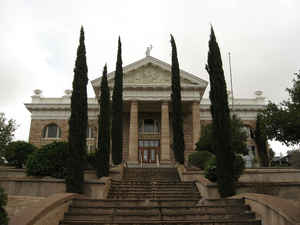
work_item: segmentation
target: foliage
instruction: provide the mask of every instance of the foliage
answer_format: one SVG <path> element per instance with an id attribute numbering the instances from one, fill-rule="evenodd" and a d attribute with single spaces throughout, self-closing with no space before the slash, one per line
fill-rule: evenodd
<path id="1" fill-rule="evenodd" d="M 217 173 L 216 169 L 217 165 L 216 161 L 216 157 L 213 157 L 208 161 L 207 166 L 205 169 L 205 177 L 211 181 L 214 182 L 216 182 L 218 178 L 217 177 Z M 233 167 L 234 165 L 234 175 L 233 177 L 235 182 L 237 182 L 240 176 L 242 175 L 245 168 L 245 164 L 243 159 L 240 155 L 236 154 L 235 157 Z"/>
<path id="2" fill-rule="evenodd" d="M 230 120 L 231 125 L 232 139 L 232 150 L 234 153 L 241 154 L 245 155 L 248 152 L 246 143 L 247 139 L 247 135 L 243 130 L 244 126 L 242 122 L 238 117 L 234 115 Z M 196 151 L 208 151 L 214 154 L 216 154 L 214 141 L 213 137 L 212 124 L 208 124 L 202 128 L 201 136 L 199 140 L 196 144 Z"/>
<path id="3" fill-rule="evenodd" d="M 216 165 L 216 157 L 214 157 L 209 160 L 205 169 L 205 177 L 212 182 L 217 182 L 217 178 Z"/>
<path id="4" fill-rule="evenodd" d="M 222 67 L 222 61 L 220 52 L 219 48 L 214 32 L 213 27 L 211 27 L 211 31 L 209 43 L 208 61 L 206 67 L 208 73 L 210 78 L 210 85 L 211 89 L 209 94 L 211 103 L 212 125 L 213 136 L 215 144 L 217 167 L 216 169 L 217 173 L 218 188 L 221 198 L 231 196 L 235 194 L 234 167 L 234 154 L 232 150 L 232 133 L 230 121 L 230 116 L 229 112 L 227 91 L 223 68 Z"/>
<path id="5" fill-rule="evenodd" d="M 17 127 L 15 120 L 11 119 L 7 121 L 7 120 L 4 113 L 0 113 L 0 161 L 2 156 L 3 156 L 5 147 L 11 142 L 13 137 L 14 137 L 14 133 Z"/>
<path id="6" fill-rule="evenodd" d="M 73 89 L 71 99 L 71 114 L 69 122 L 69 152 L 70 156 L 67 161 L 66 191 L 74 193 L 83 193 L 84 187 L 84 169 L 86 165 L 86 134 L 88 117 L 87 112 L 87 87 L 88 79 L 87 74 L 88 70 L 86 62 L 86 51 L 84 41 L 84 31 L 82 26 L 81 28 L 79 45 L 77 51 L 77 56 L 75 64 L 74 72 Z"/>
<path id="7" fill-rule="evenodd" d="M 270 102 L 267 106 L 262 115 L 262 119 L 266 127 L 265 131 L 268 139 L 274 139 L 281 142 L 285 143 L 287 145 L 295 145 L 300 143 L 300 131 L 299 133 L 300 127 L 300 71 L 297 73 L 295 73 L 296 78 L 293 80 L 293 84 L 292 88 L 287 88 L 290 97 L 288 100 L 284 101 L 278 105 L 274 103 Z"/>
<path id="8" fill-rule="evenodd" d="M 184 163 L 184 153 L 185 147 L 183 129 L 183 122 L 182 107 L 181 96 L 180 73 L 179 64 L 178 62 L 176 44 L 174 39 L 172 35 L 171 35 L 172 57 L 172 64 L 171 68 L 172 80 L 172 86 L 171 84 L 172 89 L 171 96 L 172 108 L 173 142 L 173 148 L 175 159 L 178 162 L 182 164 Z"/>
<path id="9" fill-rule="evenodd" d="M 33 152 L 29 157 L 26 164 L 26 174 L 29 176 L 49 176 L 57 178 L 65 178 L 66 174 L 66 161 L 70 156 L 68 153 L 68 144 L 65 142 L 54 142 L 43 146 L 38 150 Z"/>
<path id="10" fill-rule="evenodd" d="M 260 161 L 260 165 L 264 167 L 268 167 L 269 165 L 269 158 L 267 150 L 267 138 L 265 132 L 265 127 L 262 120 L 262 115 L 260 114 L 258 114 L 256 120 L 256 128 L 254 133 L 254 138 L 257 148 L 259 156 Z"/>
<path id="11" fill-rule="evenodd" d="M 214 157 L 215 156 L 211 153 L 207 151 L 201 151 L 199 152 L 194 152 L 189 155 L 189 159 L 188 159 L 190 164 L 199 168 L 204 169 L 206 168 L 208 164 L 210 159 Z"/>
<path id="12" fill-rule="evenodd" d="M 122 64 L 121 47 L 121 43 L 120 38 L 119 36 L 118 43 L 118 50 L 116 66 L 114 85 L 112 100 L 112 134 L 111 132 L 112 138 L 112 159 L 113 163 L 117 165 L 121 163 L 122 161 L 122 157 L 123 147 L 122 143 L 123 137 L 123 86 L 123 71 Z"/>
<path id="13" fill-rule="evenodd" d="M 300 169 L 300 151 L 299 149 L 297 150 L 289 151 L 288 154 L 289 162 L 291 163 L 292 167 L 299 169 Z"/>
<path id="14" fill-rule="evenodd" d="M 14 166 L 17 168 L 22 168 L 25 164 L 29 155 L 38 149 L 33 145 L 27 142 L 23 141 L 16 141 L 8 144 L 8 145 L 5 149 L 4 155 L 9 164 Z"/>
<path id="15" fill-rule="evenodd" d="M 4 191 L 2 187 L 0 187 L 0 224 L 3 225 L 8 225 L 8 219 L 9 221 L 8 216 L 6 210 L 4 208 L 7 204 L 7 195 Z"/>
<path id="16" fill-rule="evenodd" d="M 107 79 L 107 67 L 105 64 L 104 68 L 101 83 L 100 108 L 100 115 L 98 119 L 99 127 L 98 143 L 98 147 L 96 153 L 96 169 L 97 177 L 99 178 L 103 176 L 108 176 L 109 174 L 110 151 L 110 96 L 108 84 Z"/>

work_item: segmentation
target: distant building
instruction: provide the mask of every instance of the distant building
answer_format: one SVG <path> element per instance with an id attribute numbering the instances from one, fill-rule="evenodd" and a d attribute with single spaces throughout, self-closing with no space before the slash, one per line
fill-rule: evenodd
<path id="1" fill-rule="evenodd" d="M 172 122 L 171 124 L 172 112 L 170 103 L 171 81 L 171 65 L 148 55 L 144 58 L 124 67 L 123 94 L 124 105 L 123 144 L 123 159 L 129 163 L 136 164 L 141 162 L 146 163 L 168 163 L 174 160 L 172 149 Z M 27 109 L 31 112 L 30 143 L 40 146 L 56 140 L 57 141 L 67 140 L 68 132 L 68 121 L 70 114 L 70 101 L 71 91 L 67 90 L 62 98 L 46 98 L 41 96 L 41 90 L 36 90 L 31 103 L 25 104 Z M 181 79 L 182 96 L 184 120 L 185 156 L 194 151 L 195 145 L 199 138 L 202 126 L 211 123 L 210 104 L 210 100 L 202 98 L 209 82 L 182 70 L 180 71 Z M 254 128 L 257 113 L 265 107 L 265 99 L 262 95 L 262 91 L 257 91 L 255 98 L 244 99 L 234 98 L 234 111 L 242 120 L 249 137 L 247 143 L 249 149 L 257 156 L 256 147 L 251 135 Z M 89 151 L 93 151 L 97 145 L 97 121 L 99 110 L 98 100 L 100 95 L 100 84 L 101 78 L 91 81 L 95 94 L 95 98 L 88 98 L 88 118 L 87 143 Z M 114 83 L 114 71 L 107 75 L 111 96 Z"/>

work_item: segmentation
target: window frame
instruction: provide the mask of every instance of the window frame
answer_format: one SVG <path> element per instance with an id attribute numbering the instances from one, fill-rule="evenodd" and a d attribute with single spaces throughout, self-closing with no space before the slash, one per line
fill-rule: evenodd
<path id="1" fill-rule="evenodd" d="M 53 123 L 49 124 L 48 124 L 43 128 L 42 133 L 42 138 L 45 139 L 60 139 L 61 137 L 61 129 L 57 124 Z M 49 137 L 49 127 L 51 126 L 55 126 L 56 128 L 56 137 Z"/>

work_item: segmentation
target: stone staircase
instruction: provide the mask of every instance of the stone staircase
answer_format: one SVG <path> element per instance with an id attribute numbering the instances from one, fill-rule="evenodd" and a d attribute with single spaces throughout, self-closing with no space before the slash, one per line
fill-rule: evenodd
<path id="1" fill-rule="evenodd" d="M 255 219 L 254 213 L 250 211 L 249 206 L 245 205 L 243 199 L 222 199 L 200 200 L 200 196 L 195 184 L 192 182 L 180 182 L 176 169 L 172 168 L 154 168 L 150 169 L 140 168 L 128 168 L 125 172 L 123 181 L 112 181 L 111 187 L 108 194 L 108 199 L 100 199 L 80 198 L 74 199 L 68 211 L 65 215 L 61 225 L 89 225 L 112 224 L 191 224 L 214 225 L 261 225 L 260 221 Z"/>

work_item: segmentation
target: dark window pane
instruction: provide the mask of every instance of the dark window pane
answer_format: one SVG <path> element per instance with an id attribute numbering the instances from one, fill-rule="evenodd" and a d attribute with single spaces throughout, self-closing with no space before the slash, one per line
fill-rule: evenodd
<path id="1" fill-rule="evenodd" d="M 143 141 L 141 140 L 139 140 L 139 147 L 143 147 Z"/>
<path id="2" fill-rule="evenodd" d="M 51 138 L 55 138 L 59 136 L 58 133 L 58 127 L 55 125 L 50 125 L 46 128 L 48 128 L 48 136 L 46 137 Z"/>
<path id="3" fill-rule="evenodd" d="M 160 126 L 159 121 L 155 121 L 155 125 L 154 130 L 155 133 L 159 133 L 160 131 Z"/>
<path id="4" fill-rule="evenodd" d="M 144 132 L 152 132 L 153 134 L 154 130 L 154 120 L 150 119 L 145 119 L 144 122 Z"/>
<path id="5" fill-rule="evenodd" d="M 139 123 L 139 129 L 138 127 L 139 132 L 143 132 L 143 120 L 140 120 Z"/>
<path id="6" fill-rule="evenodd" d="M 151 160 L 154 161 L 155 161 L 155 159 L 156 153 L 155 155 L 156 151 L 155 150 L 151 150 Z"/>

